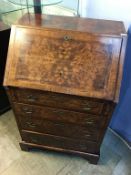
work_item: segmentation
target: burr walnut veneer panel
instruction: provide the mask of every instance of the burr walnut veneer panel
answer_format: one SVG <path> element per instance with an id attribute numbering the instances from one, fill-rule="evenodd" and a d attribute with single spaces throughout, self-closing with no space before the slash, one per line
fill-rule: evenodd
<path id="1" fill-rule="evenodd" d="M 64 93 L 92 97 L 96 97 L 106 99 L 113 100 L 115 95 L 114 91 L 116 84 L 117 76 L 117 72 L 119 64 L 119 60 L 118 59 L 120 51 L 122 39 L 120 37 L 96 36 L 92 36 L 88 34 L 74 31 L 66 31 L 55 29 L 35 28 L 16 26 L 12 26 L 12 46 L 15 47 L 15 52 L 10 53 L 10 67 L 14 66 L 14 70 L 8 73 L 8 82 L 10 86 L 14 85 L 24 87 L 29 87 L 31 86 L 36 89 L 41 89 L 59 92 Z"/>

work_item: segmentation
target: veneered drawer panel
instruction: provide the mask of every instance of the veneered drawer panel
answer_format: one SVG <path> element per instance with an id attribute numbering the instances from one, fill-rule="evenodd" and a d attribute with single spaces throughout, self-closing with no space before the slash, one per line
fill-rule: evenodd
<path id="1" fill-rule="evenodd" d="M 98 128 L 99 126 L 101 117 L 91 114 L 77 112 L 71 111 L 55 108 L 42 106 L 28 105 L 24 104 L 14 103 L 15 109 L 18 115 L 25 116 L 23 117 L 27 119 L 29 118 L 33 120 L 33 119 L 42 120 L 46 120 L 44 119 L 51 120 L 57 122 L 66 123 L 70 123 L 74 124 L 81 125 L 85 126 Z"/>
<path id="2" fill-rule="evenodd" d="M 21 102 L 29 104 L 34 104 L 60 108 L 72 110 L 84 112 L 95 114 L 101 114 L 103 107 L 103 102 L 96 100 L 83 97 L 74 96 L 70 95 L 61 94 L 57 93 L 40 91 L 36 90 L 25 89 L 17 88 L 13 88 L 10 90 L 10 94 L 13 96 L 12 98 L 14 101 Z"/>
<path id="3" fill-rule="evenodd" d="M 60 136 L 71 138 L 74 138 L 79 139 L 83 138 L 91 140 L 95 140 L 96 141 L 98 137 L 98 134 L 94 128 L 90 127 L 91 128 L 85 127 L 74 125 L 61 123 L 49 121 L 50 120 L 39 120 L 35 119 L 35 120 L 30 119 L 26 120 L 23 117 L 21 120 L 21 126 L 22 130 L 27 130 L 39 132 L 49 134 Z"/>
<path id="4" fill-rule="evenodd" d="M 32 143 L 46 146 L 64 149 L 80 151 L 95 153 L 99 152 L 98 146 L 96 142 L 90 142 L 86 140 L 76 140 L 62 137 L 49 135 L 45 134 L 38 133 L 26 131 L 22 131 L 22 140 L 28 142 L 28 143 Z"/>

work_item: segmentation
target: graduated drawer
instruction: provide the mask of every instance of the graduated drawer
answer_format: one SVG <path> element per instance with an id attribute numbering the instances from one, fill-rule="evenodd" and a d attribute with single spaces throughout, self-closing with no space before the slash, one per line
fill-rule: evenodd
<path id="1" fill-rule="evenodd" d="M 85 126 L 98 128 L 100 123 L 101 116 L 99 116 L 91 114 L 83 113 L 72 111 L 61 109 L 49 107 L 43 106 L 30 105 L 24 104 L 14 103 L 15 110 L 18 116 L 22 116 L 21 119 L 29 120 L 50 120 L 56 122 L 64 123 L 68 123 L 72 124 L 81 125 Z"/>
<path id="2" fill-rule="evenodd" d="M 16 115 L 18 118 L 21 128 L 21 130 L 27 130 L 44 133 L 49 134 L 66 137 L 71 138 L 79 138 L 79 139 L 83 138 L 91 140 L 97 140 L 99 135 L 99 133 L 95 131 L 99 128 L 94 128 L 90 123 L 87 125 L 82 125 L 74 124 L 71 122 L 65 122 L 62 120 L 55 120 L 55 115 L 53 121 L 52 119 L 51 121 L 48 116 L 48 114 L 46 118 L 44 114 L 44 110 L 43 108 L 43 113 L 37 113 L 38 111 L 36 107 L 36 112 L 33 112 L 35 113 L 31 115 L 31 114 L 24 115 L 24 113 L 19 111 L 18 106 L 17 104 L 15 108 Z M 53 109 L 49 109 L 50 114 L 50 118 L 51 116 L 53 119 L 53 113 L 51 113 L 51 110 Z M 46 107 L 45 109 L 47 110 Z M 68 116 L 67 117 L 68 119 Z"/>
<path id="3" fill-rule="evenodd" d="M 29 104 L 34 104 L 47 106 L 60 108 L 72 110 L 83 112 L 86 112 L 94 114 L 101 114 L 103 107 L 104 103 L 103 102 L 92 99 L 70 95 L 61 94 L 57 93 L 49 92 L 35 90 L 16 88 L 11 88 L 10 91 L 10 95 L 11 95 L 13 100 L 19 102 L 21 102 Z"/>
<path id="4" fill-rule="evenodd" d="M 27 130 L 31 131 L 40 132 L 42 133 L 54 135 L 66 137 L 70 138 L 79 139 L 84 138 L 82 139 L 94 140 L 96 141 L 98 137 L 98 132 L 93 128 L 89 128 L 76 125 L 67 124 L 54 122 L 46 120 L 36 120 L 38 119 L 33 120 L 29 120 L 21 119 L 21 123 L 20 123 L 22 131 L 23 130 Z"/>
<path id="5" fill-rule="evenodd" d="M 54 148 L 70 150 L 83 151 L 83 152 L 98 153 L 99 151 L 99 150 L 98 146 L 96 142 L 92 142 L 85 140 L 73 139 L 67 138 L 56 136 L 45 134 L 33 132 L 25 131 L 23 131 L 22 134 L 22 140 L 26 142 L 35 144 L 40 145 L 42 145 Z"/>

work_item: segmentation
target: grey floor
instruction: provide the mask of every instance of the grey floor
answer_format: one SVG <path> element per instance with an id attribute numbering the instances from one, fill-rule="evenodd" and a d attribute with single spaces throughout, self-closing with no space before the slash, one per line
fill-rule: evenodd
<path id="1" fill-rule="evenodd" d="M 14 117 L 13 112 L 9 111 L 0 117 L 0 175 L 131 175 L 131 150 L 117 137 L 108 129 L 101 147 L 101 157 L 98 165 L 92 165 L 88 163 L 88 161 L 82 158 L 58 153 L 45 151 L 33 150 L 29 152 L 25 152 L 20 150 L 19 143 L 20 138 Z"/>

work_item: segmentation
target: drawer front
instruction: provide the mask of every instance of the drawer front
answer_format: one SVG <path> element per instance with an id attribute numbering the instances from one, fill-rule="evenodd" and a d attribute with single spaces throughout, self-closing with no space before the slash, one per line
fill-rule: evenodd
<path id="1" fill-rule="evenodd" d="M 90 117 L 91 118 L 88 118 L 88 114 L 84 114 L 70 111 L 62 110 L 58 111 L 60 110 L 53 108 L 40 107 L 27 105 L 19 104 L 14 103 L 15 111 L 18 118 L 20 122 L 21 128 L 24 130 L 28 130 L 40 132 L 55 135 L 73 138 L 86 138 L 92 140 L 97 140 L 98 136 L 98 132 L 96 132 L 99 128 L 98 122 L 94 120 Z M 77 118 L 82 123 L 80 124 L 78 123 Z M 84 122 L 82 121 L 84 118 Z M 93 125 L 94 123 L 95 127 Z"/>
<path id="2" fill-rule="evenodd" d="M 26 120 L 22 118 L 21 121 L 21 126 L 22 130 L 27 130 L 49 134 L 53 135 L 66 137 L 70 138 L 79 139 L 84 138 L 82 139 L 94 140 L 96 141 L 98 137 L 98 131 L 91 127 L 90 128 L 86 127 L 79 126 L 75 125 L 60 123 L 50 121 L 46 120 L 36 120 L 38 119 L 32 120 Z"/>
<path id="3" fill-rule="evenodd" d="M 35 120 L 49 120 L 57 122 L 65 123 L 69 123 L 86 126 L 91 127 L 99 128 L 100 121 L 101 117 L 99 116 L 94 115 L 90 114 L 77 112 L 71 111 L 55 108 L 40 106 L 31 105 L 21 104 L 14 103 L 15 110 L 17 113 L 19 117 L 19 114 L 23 118 L 27 120 L 30 119 Z"/>
<path id="4" fill-rule="evenodd" d="M 14 101 L 21 102 L 29 104 L 34 104 L 47 106 L 60 108 L 72 110 L 89 113 L 96 114 L 101 114 L 103 107 L 104 103 L 93 100 L 88 99 L 84 97 L 80 97 L 68 95 L 55 93 L 50 92 L 46 92 L 34 90 L 16 88 L 10 91 L 12 96 L 12 98 Z"/>
<path id="5" fill-rule="evenodd" d="M 96 142 L 91 142 L 84 140 L 75 140 L 67 138 L 55 136 L 44 134 L 29 132 L 24 132 L 23 130 L 22 135 L 22 140 L 28 142 L 28 143 L 32 143 L 41 145 L 63 149 L 73 150 L 86 152 L 95 153 L 99 152 L 99 150 L 98 146 Z"/>

